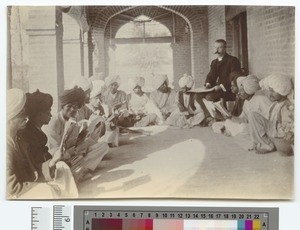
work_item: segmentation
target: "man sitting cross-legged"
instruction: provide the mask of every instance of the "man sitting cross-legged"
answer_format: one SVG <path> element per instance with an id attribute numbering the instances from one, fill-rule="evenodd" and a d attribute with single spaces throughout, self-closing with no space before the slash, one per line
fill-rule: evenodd
<path id="1" fill-rule="evenodd" d="M 128 84 L 132 92 L 128 95 L 129 111 L 130 115 L 132 118 L 132 122 L 131 126 L 139 127 L 143 127 L 151 125 L 156 125 L 160 123 L 161 122 L 160 113 L 158 109 L 154 104 L 143 91 L 142 88 L 144 86 L 145 80 L 143 77 L 131 77 L 133 78 L 129 78 Z"/>
<path id="2" fill-rule="evenodd" d="M 167 124 L 180 127 L 183 128 L 190 128 L 201 123 L 205 117 L 201 107 L 197 101 L 194 93 L 190 93 L 189 90 L 191 90 L 194 84 L 194 80 L 192 76 L 189 76 L 185 74 L 179 81 L 179 86 L 181 87 L 181 91 L 178 92 L 176 98 L 176 103 L 178 107 L 175 111 L 172 112 L 170 116 L 167 120 Z"/>
<path id="3" fill-rule="evenodd" d="M 260 88 L 259 83 L 259 79 L 254 75 L 250 75 L 246 77 L 240 77 L 237 79 L 237 83 L 239 90 L 238 94 L 240 98 L 244 100 L 244 104 L 243 106 L 242 113 L 238 116 L 233 116 L 220 123 L 215 123 L 212 128 L 216 131 L 216 126 L 221 124 L 223 133 L 228 136 L 235 136 L 242 133 L 248 133 L 249 125 L 249 118 L 250 114 L 254 111 L 261 114 L 266 115 L 271 104 L 270 100 L 263 95 L 255 94 Z"/>
<path id="4" fill-rule="evenodd" d="M 278 75 L 270 75 L 261 81 L 260 85 L 265 89 L 265 94 L 269 99 L 272 103 L 266 116 L 255 111 L 251 111 L 249 118 L 249 128 L 251 139 L 255 152 L 261 154 L 277 150 L 287 155 L 292 154 L 292 149 L 291 144 L 292 139 L 288 137 L 288 133 L 293 135 L 294 130 L 293 129 L 294 120 L 293 119 L 293 105 L 292 101 L 288 97 L 292 92 L 292 83 L 290 78 Z"/>
<path id="5" fill-rule="evenodd" d="M 102 142 L 98 143 L 99 134 L 101 131 L 101 125 L 93 131 L 85 138 L 78 144 L 76 139 L 75 143 L 70 143 L 64 154 L 66 159 L 65 161 L 70 167 L 74 176 L 77 181 L 81 181 L 91 177 L 91 173 L 97 168 L 105 154 L 107 154 L 109 149 L 107 143 Z M 55 150 L 63 145 L 65 135 L 68 131 L 65 127 L 71 127 L 73 123 L 76 123 L 75 119 L 79 108 L 84 105 L 85 97 L 85 93 L 81 88 L 75 87 L 69 90 L 65 90 L 61 96 L 59 97 L 61 105 L 61 109 L 51 120 L 49 124 L 47 133 L 50 152 Z M 85 126 L 83 123 L 81 125 Z"/>
<path id="6" fill-rule="evenodd" d="M 168 84 L 169 84 L 168 78 L 167 75 L 155 75 L 153 78 L 152 84 L 154 89 L 155 89 L 150 95 L 150 99 L 154 102 L 155 106 L 160 110 L 161 116 L 162 117 L 164 121 L 169 117 L 171 113 L 177 109 L 176 100 L 176 91 L 170 88 Z"/>

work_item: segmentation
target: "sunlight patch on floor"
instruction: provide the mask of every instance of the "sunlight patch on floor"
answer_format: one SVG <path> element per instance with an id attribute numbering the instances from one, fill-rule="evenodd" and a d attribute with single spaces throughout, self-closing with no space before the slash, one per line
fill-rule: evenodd
<path id="1" fill-rule="evenodd" d="M 185 183 L 196 173 L 204 158 L 205 154 L 205 147 L 201 141 L 196 139 L 191 139 L 175 144 L 167 149 L 158 151 L 151 154 L 146 158 L 140 161 L 137 161 L 131 164 L 121 166 L 108 172 L 111 172 L 130 169 L 135 171 L 129 176 L 111 182 L 101 183 L 96 186 L 105 193 L 105 196 L 112 197 L 139 197 L 142 193 L 144 197 L 167 196 L 173 193 L 181 186 Z M 99 194 L 100 198 L 104 194 Z"/>

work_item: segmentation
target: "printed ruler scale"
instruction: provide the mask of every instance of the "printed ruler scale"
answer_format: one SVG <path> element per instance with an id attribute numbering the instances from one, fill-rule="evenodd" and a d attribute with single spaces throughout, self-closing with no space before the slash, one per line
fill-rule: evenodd
<path id="1" fill-rule="evenodd" d="M 55 205 L 51 208 L 47 207 L 31 207 L 31 230 L 51 229 L 56 230 L 175 230 L 231 230 L 278 230 L 279 208 L 227 207 L 165 207 L 119 206 L 73 206 Z"/>
<path id="2" fill-rule="evenodd" d="M 69 206 L 59 205 L 54 205 L 52 208 L 48 207 L 32 207 L 31 210 L 31 229 L 34 230 L 43 230 L 47 229 L 51 230 L 72 230 L 73 228 L 73 207 Z"/>

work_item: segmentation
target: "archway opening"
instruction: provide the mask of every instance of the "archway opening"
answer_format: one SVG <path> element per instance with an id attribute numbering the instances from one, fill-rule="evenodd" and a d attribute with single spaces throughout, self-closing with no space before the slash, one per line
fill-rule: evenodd
<path id="1" fill-rule="evenodd" d="M 153 90 L 151 84 L 153 76 L 157 74 L 167 74 L 171 87 L 173 83 L 173 51 L 171 46 L 172 42 L 172 35 L 168 28 L 162 24 L 146 16 L 142 15 L 135 18 L 119 28 L 114 38 L 110 38 L 109 55 L 109 74 L 119 74 L 122 80 L 121 89 L 128 92 L 128 78 L 136 76 L 141 76 L 145 78 L 145 84 L 144 91 L 148 92 Z"/>

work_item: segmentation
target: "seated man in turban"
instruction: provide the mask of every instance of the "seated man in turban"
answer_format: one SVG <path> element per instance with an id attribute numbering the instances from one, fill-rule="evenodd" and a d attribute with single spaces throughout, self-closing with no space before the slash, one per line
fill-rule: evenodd
<path id="1" fill-rule="evenodd" d="M 98 128 L 94 130 L 82 141 L 80 145 L 75 144 L 68 146 L 72 148 L 65 149 L 64 156 L 65 154 L 65 161 L 70 167 L 74 176 L 77 181 L 82 181 L 92 176 L 92 172 L 96 170 L 104 156 L 106 155 L 109 149 L 107 144 L 102 142 L 98 143 L 99 134 L 101 131 L 101 126 L 98 126 Z M 85 93 L 81 88 L 75 87 L 69 90 L 65 90 L 59 98 L 61 106 L 61 110 L 52 118 L 49 124 L 47 134 L 48 138 L 48 142 L 50 153 L 61 147 L 63 145 L 65 134 L 69 131 L 64 129 L 67 127 L 70 127 L 72 123 L 76 123 L 76 115 L 79 109 L 84 105 L 85 101 Z"/>
<path id="2" fill-rule="evenodd" d="M 244 99 L 241 98 L 238 93 L 239 93 L 239 88 L 237 84 L 237 79 L 241 77 L 244 77 L 239 73 L 234 73 L 232 74 L 231 85 L 231 92 L 235 94 L 236 96 L 232 110 L 230 111 L 231 115 L 235 116 L 239 116 L 242 112 L 243 105 L 244 103 Z"/>
<path id="3" fill-rule="evenodd" d="M 292 93 L 293 88 L 291 79 L 278 75 L 271 75 L 261 80 L 260 84 L 263 89 L 265 89 L 265 94 L 273 104 L 270 106 L 267 114 L 262 114 L 252 110 L 249 116 L 249 129 L 253 146 L 254 152 L 261 154 L 274 151 L 276 150 L 287 155 L 292 154 L 292 140 L 286 135 L 293 134 L 293 127 L 294 123 L 293 116 L 293 104 L 289 97 Z"/>
<path id="4" fill-rule="evenodd" d="M 160 114 L 159 110 L 143 91 L 142 88 L 144 86 L 145 80 L 143 77 L 134 77 L 129 79 L 128 83 L 130 90 L 133 92 L 128 95 L 129 109 L 130 115 L 132 118 L 133 123 L 132 126 L 141 127 L 143 127 L 151 125 L 156 125 L 160 123 L 160 118 L 158 117 Z"/>
<path id="5" fill-rule="evenodd" d="M 168 79 L 167 75 L 157 75 L 153 77 L 152 85 L 155 90 L 150 94 L 150 98 L 158 108 L 160 111 L 162 118 L 165 120 L 169 117 L 171 113 L 177 109 L 176 100 L 176 91 L 172 89 L 168 86 Z"/>
<path id="6" fill-rule="evenodd" d="M 261 114 L 268 114 L 268 109 L 271 103 L 266 97 L 255 93 L 260 89 L 259 83 L 259 79 L 254 75 L 250 75 L 246 77 L 241 77 L 237 78 L 238 92 L 239 96 L 244 102 L 242 113 L 238 116 L 233 116 L 225 120 L 225 122 L 220 122 L 223 126 L 222 130 L 225 135 L 230 136 L 235 136 L 242 133 L 248 133 L 248 129 L 249 117 L 252 112 L 255 111 Z M 217 123 L 213 124 L 213 129 L 219 124 Z"/>
<path id="7" fill-rule="evenodd" d="M 83 76 L 80 76 L 76 78 L 75 79 L 73 83 L 72 82 L 73 88 L 76 86 L 82 88 L 85 94 L 85 96 L 84 105 L 79 109 L 78 110 L 76 117 L 76 121 L 79 122 L 90 122 L 96 119 L 99 121 L 99 116 L 96 115 L 90 105 L 91 97 L 91 93 L 93 89 L 93 85 L 91 80 L 90 79 Z M 104 119 L 103 121 L 99 123 L 99 127 L 100 131 L 99 133 L 99 137 L 103 136 L 105 132 L 105 126 Z M 94 95 L 93 98 L 95 99 Z"/>
<path id="8" fill-rule="evenodd" d="M 119 133 L 119 129 L 112 123 L 113 122 L 108 120 L 109 115 L 108 110 L 108 106 L 103 102 L 104 100 L 104 93 L 106 88 L 105 86 L 105 82 L 101 80 L 96 80 L 92 81 L 93 86 L 90 97 L 90 102 L 88 106 L 93 112 L 92 116 L 91 114 L 91 119 L 93 119 L 93 117 L 102 117 L 105 124 L 105 129 L 103 129 L 104 133 L 103 131 L 100 136 L 101 136 L 100 141 L 103 141 L 107 143 L 111 147 L 120 145 L 119 144 L 119 139 L 118 137 Z"/>
<path id="9" fill-rule="evenodd" d="M 195 95 L 194 93 L 189 93 L 189 90 L 191 90 L 194 84 L 194 80 L 192 76 L 188 76 L 185 73 L 183 77 L 179 79 L 179 85 L 181 89 L 177 94 L 176 99 L 176 103 L 178 107 L 175 111 L 172 112 L 170 116 L 167 120 L 167 124 L 180 127 L 183 128 L 190 128 L 196 125 L 198 125 L 202 122 L 204 118 L 204 114 L 199 104 L 196 100 Z"/>
<path id="10" fill-rule="evenodd" d="M 108 116 L 108 108 L 106 108 L 107 106 L 103 104 L 105 88 L 105 82 L 101 80 L 93 80 L 92 83 L 92 89 L 90 95 L 90 101 L 88 105 L 89 109 L 91 110 L 93 114 L 106 117 Z"/>
<path id="11" fill-rule="evenodd" d="M 78 110 L 76 117 L 76 121 L 87 120 L 88 120 L 93 112 L 92 111 L 87 105 L 90 103 L 90 95 L 92 88 L 92 82 L 90 79 L 83 76 L 77 76 L 79 77 L 75 78 L 69 88 L 70 89 L 74 88 L 76 86 L 82 88 L 85 94 L 85 98 L 84 105 L 79 109 Z"/>
<path id="12" fill-rule="evenodd" d="M 104 94 L 104 101 L 107 105 L 109 109 L 109 113 L 114 113 L 112 112 L 117 111 L 120 113 L 128 109 L 128 105 L 126 93 L 123 91 L 118 89 L 121 83 L 121 79 L 119 75 L 114 75 L 112 76 L 108 76 L 105 80 L 105 84 L 107 88 L 107 89 Z"/>
<path id="13" fill-rule="evenodd" d="M 108 106 L 109 112 L 109 119 L 113 118 L 113 122 L 118 126 L 125 127 L 129 127 L 131 126 L 133 122 L 131 117 L 129 116 L 127 96 L 125 92 L 118 89 L 120 85 L 121 81 L 120 76 L 118 75 L 114 75 L 112 76 L 108 76 L 105 80 L 106 87 L 108 88 L 106 92 L 104 94 L 104 103 Z"/>
<path id="14" fill-rule="evenodd" d="M 7 198 L 36 199 L 71 198 L 78 197 L 78 191 L 69 168 L 64 162 L 60 161 L 62 158 L 62 153 L 59 148 L 51 157 L 44 146 L 45 137 L 43 133 L 39 128 L 49 121 L 51 114 L 49 113 L 52 103 L 52 97 L 48 94 L 46 101 L 47 105 L 40 104 L 41 107 L 34 106 L 31 96 L 26 103 L 26 97 L 22 90 L 16 88 L 8 90 L 7 97 L 7 146 Z M 25 103 L 28 108 L 36 107 L 35 115 L 29 108 L 29 116 L 31 119 L 31 124 L 26 125 L 28 117 L 25 108 Z M 20 135 L 20 130 L 26 129 L 23 134 Z M 32 125 L 37 125 L 37 127 L 32 127 L 32 132 L 29 130 Z M 24 137 L 25 133 L 30 136 Z M 37 92 L 35 96 L 41 93 Z"/>

